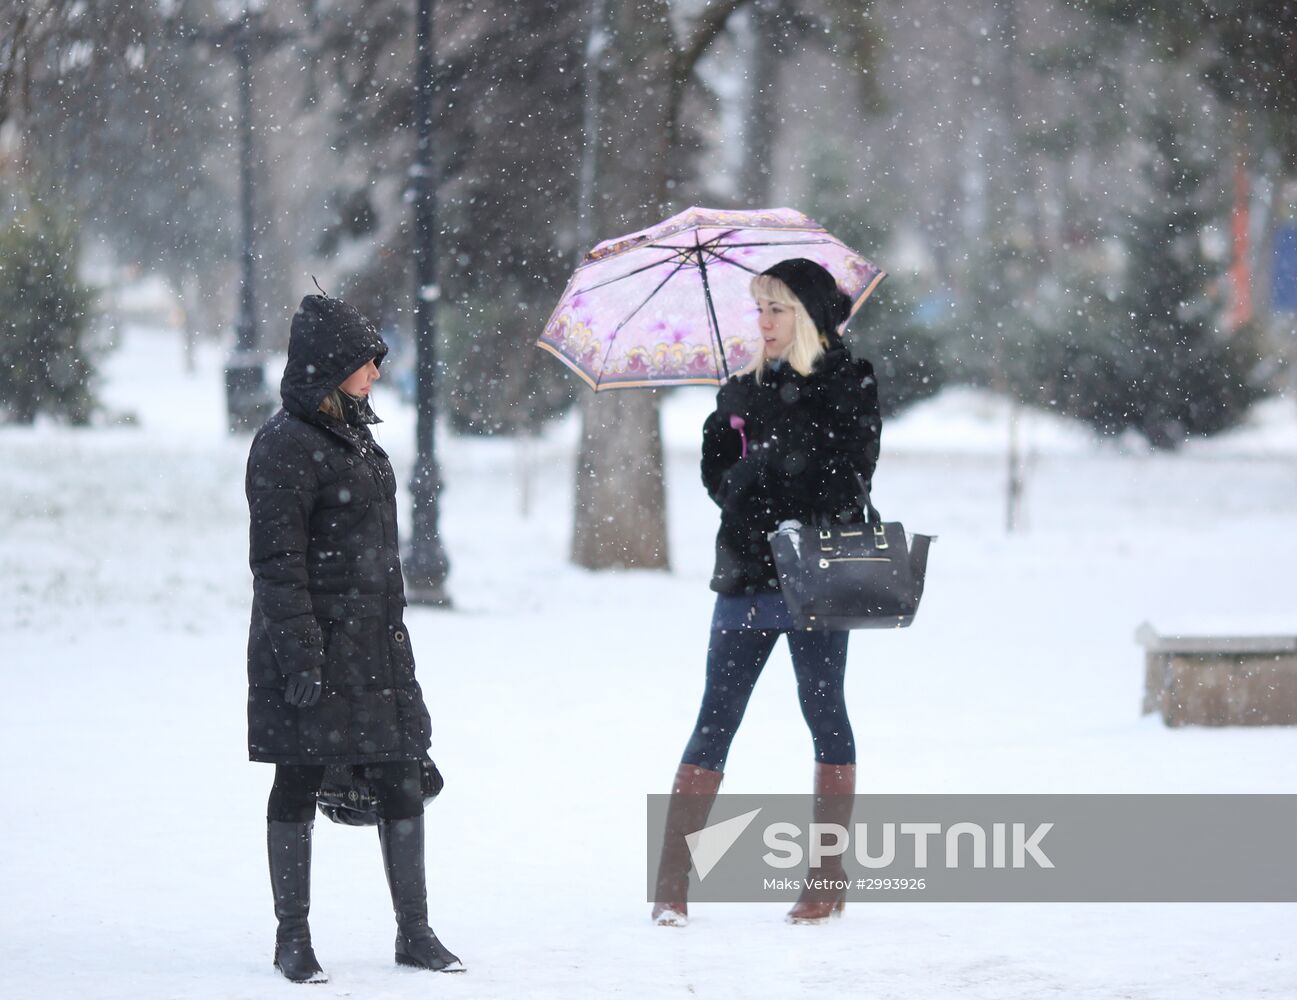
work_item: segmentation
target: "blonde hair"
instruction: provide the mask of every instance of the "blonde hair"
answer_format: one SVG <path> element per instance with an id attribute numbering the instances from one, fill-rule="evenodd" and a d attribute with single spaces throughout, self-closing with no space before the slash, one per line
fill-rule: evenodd
<path id="1" fill-rule="evenodd" d="M 340 389 L 335 388 L 328 393 L 322 400 L 319 406 L 319 410 L 334 418 L 341 420 L 345 419 L 343 405 L 340 393 Z"/>
<path id="2" fill-rule="evenodd" d="M 781 359 L 802 376 L 809 375 L 827 347 L 827 340 L 821 335 L 803 304 L 786 283 L 770 275 L 758 274 L 751 280 L 750 290 L 754 299 L 765 299 L 791 308 L 794 316 L 794 332 L 793 341 Z M 769 363 L 765 353 L 765 346 L 762 342 L 753 361 L 744 371 L 754 373 L 756 381 L 760 383 Z"/>

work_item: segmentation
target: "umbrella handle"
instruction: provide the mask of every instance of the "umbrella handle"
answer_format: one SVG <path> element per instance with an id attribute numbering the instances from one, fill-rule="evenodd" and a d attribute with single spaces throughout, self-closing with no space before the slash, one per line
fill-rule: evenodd
<path id="1" fill-rule="evenodd" d="M 729 423 L 732 429 L 736 430 L 739 434 L 742 442 L 741 453 L 741 457 L 746 457 L 748 449 L 748 445 L 745 430 L 745 419 L 741 416 L 735 414 L 729 417 Z"/>

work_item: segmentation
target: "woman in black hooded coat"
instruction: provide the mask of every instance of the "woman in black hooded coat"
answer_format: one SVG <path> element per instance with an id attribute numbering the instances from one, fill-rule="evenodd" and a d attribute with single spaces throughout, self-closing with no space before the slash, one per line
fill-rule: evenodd
<path id="1" fill-rule="evenodd" d="M 763 346 L 752 368 L 725 383 L 703 428 L 702 471 L 704 486 L 722 511 L 711 587 L 718 595 L 713 615 L 702 704 L 672 786 L 652 915 L 657 924 L 679 927 L 687 923 L 688 848 L 684 836 L 703 827 L 720 784 L 728 751 L 760 673 L 780 636 L 787 635 L 802 709 L 814 743 L 815 821 L 847 823 L 855 787 L 855 745 L 844 697 L 848 632 L 798 630 L 782 599 L 768 536 L 784 520 L 849 523 L 864 520 L 863 498 L 870 487 L 879 452 L 881 425 L 876 381 L 869 361 L 852 358 L 838 332 L 850 315 L 851 301 L 822 266 L 798 257 L 778 263 L 753 280 L 752 293 L 757 302 Z M 841 910 L 841 891 L 806 890 L 788 916 L 793 923 L 819 923 Z M 841 883 L 841 863 L 832 859 L 810 873 L 813 878 Z"/>
<path id="2" fill-rule="evenodd" d="M 464 968 L 428 927 L 424 862 L 423 801 L 420 762 L 430 746 L 430 723 L 403 619 L 405 601 L 398 546 L 394 473 L 386 454 L 368 428 L 377 421 L 367 397 L 387 348 L 372 323 L 339 298 L 305 296 L 292 322 L 287 363 L 281 384 L 282 407 L 256 433 L 250 451 L 245 482 L 250 514 L 250 558 L 254 591 L 248 650 L 248 738 L 250 759 L 277 765 L 267 811 L 269 864 L 278 926 L 273 964 L 291 981 L 320 982 L 327 979 L 314 955 L 308 924 L 313 815 L 326 764 L 362 764 L 378 798 L 380 844 L 397 920 L 396 962 L 446 972 Z"/>

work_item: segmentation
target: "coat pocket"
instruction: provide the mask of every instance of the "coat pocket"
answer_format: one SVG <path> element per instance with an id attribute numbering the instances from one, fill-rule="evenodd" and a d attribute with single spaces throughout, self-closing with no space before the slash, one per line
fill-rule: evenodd
<path id="1" fill-rule="evenodd" d="M 401 733 L 396 703 L 396 693 L 391 689 L 354 692 L 351 722 L 351 742 L 355 750 L 364 755 L 389 752 L 399 749 L 401 744 Z"/>
<path id="2" fill-rule="evenodd" d="M 326 686 L 337 688 L 374 687 L 390 687 L 392 683 L 392 669 L 388 646 L 388 631 L 385 627 L 385 603 L 380 595 L 362 595 L 354 597 L 324 597 L 316 600 L 315 608 L 326 637 L 324 676 Z"/>
<path id="3" fill-rule="evenodd" d="M 391 662 L 393 685 L 399 689 L 415 685 L 415 663 L 408 629 L 402 621 L 398 622 L 387 631 L 391 641 L 389 649 L 391 656 Z"/>
<path id="4" fill-rule="evenodd" d="M 291 710 L 296 716 L 297 730 L 300 754 L 306 757 L 325 757 L 336 756 L 349 749 L 349 724 L 350 704 L 347 698 L 338 692 L 326 691 L 324 697 L 314 706 Z"/>
<path id="5" fill-rule="evenodd" d="M 426 751 L 430 745 L 431 719 L 420 689 L 417 683 L 408 688 L 397 689 L 396 694 L 402 737 L 405 742 L 405 749 L 421 752 Z"/>

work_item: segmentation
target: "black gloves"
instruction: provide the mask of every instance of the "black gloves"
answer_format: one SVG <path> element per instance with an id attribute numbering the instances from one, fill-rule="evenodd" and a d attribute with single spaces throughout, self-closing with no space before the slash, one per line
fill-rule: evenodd
<path id="1" fill-rule="evenodd" d="M 322 693 L 322 671 L 318 667 L 295 673 L 289 676 L 284 692 L 284 698 L 291 705 L 298 707 L 311 707 L 319 701 Z"/>
<path id="2" fill-rule="evenodd" d="M 749 410 L 750 389 L 746 382 L 736 379 L 732 379 L 720 387 L 717 397 L 716 411 L 726 417 L 733 415 L 745 416 Z"/>
<path id="3" fill-rule="evenodd" d="M 737 512 L 756 502 L 764 502 L 765 490 L 764 486 L 768 473 L 769 452 L 767 446 L 759 442 L 750 443 L 747 455 L 732 465 L 723 476 L 719 493 L 721 506 Z"/>

